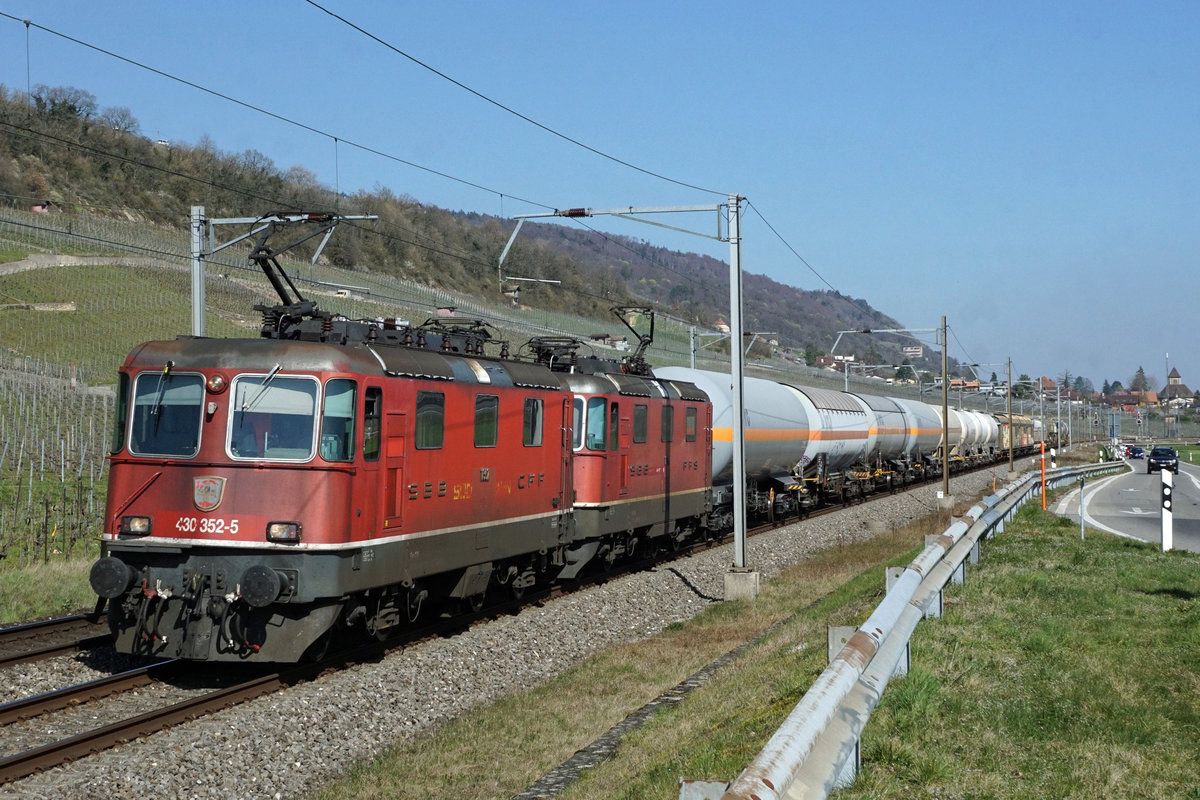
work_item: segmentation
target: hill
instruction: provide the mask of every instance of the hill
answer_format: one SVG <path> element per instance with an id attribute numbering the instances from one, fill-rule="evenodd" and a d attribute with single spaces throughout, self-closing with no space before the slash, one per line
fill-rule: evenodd
<path id="1" fill-rule="evenodd" d="M 194 145 L 151 141 L 139 134 L 137 121 L 129 109 L 102 109 L 90 93 L 71 87 L 36 87 L 30 95 L 0 87 L 0 199 L 14 208 L 41 206 L 57 213 L 109 217 L 184 232 L 191 205 L 203 204 L 209 217 L 242 217 L 279 210 L 335 210 L 349 214 L 378 214 L 379 222 L 344 231 L 330 241 L 323 254 L 330 266 L 397 277 L 492 302 L 508 301 L 498 293 L 496 263 L 515 223 L 498 217 L 440 209 L 384 188 L 338 197 L 302 166 L 281 169 L 260 152 L 224 153 L 205 135 Z M 508 258 L 525 277 L 561 281 L 557 286 L 525 284 L 520 302 L 553 311 L 571 311 L 610 326 L 608 309 L 613 305 L 650 303 L 690 324 L 708 328 L 728 317 L 728 265 L 710 257 L 660 248 L 632 238 L 597 234 L 560 225 L 527 223 Z M 810 364 L 832 346 L 839 330 L 904 327 L 866 302 L 831 291 L 808 292 L 748 272 L 743 280 L 746 329 L 771 332 L 784 351 L 803 356 Z M 856 354 L 867 363 L 901 363 L 900 342 L 871 337 L 871 352 Z M 930 352 L 917 368 L 934 366 Z"/>

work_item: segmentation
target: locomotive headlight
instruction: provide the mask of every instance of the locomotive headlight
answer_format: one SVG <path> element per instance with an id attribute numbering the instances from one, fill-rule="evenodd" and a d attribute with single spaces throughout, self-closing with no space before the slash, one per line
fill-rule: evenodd
<path id="1" fill-rule="evenodd" d="M 227 387 L 227 379 L 223 375 L 218 373 L 210 376 L 206 383 L 206 387 L 209 393 L 218 394 L 224 391 Z"/>
<path id="2" fill-rule="evenodd" d="M 147 516 L 130 516 L 122 516 L 120 523 L 119 530 L 119 535 L 142 536 L 149 535 L 151 531 L 151 518 Z"/>
<path id="3" fill-rule="evenodd" d="M 299 543 L 301 539 L 301 524 L 294 522 L 270 522 L 266 529 L 266 538 L 268 541 L 281 543 Z"/>

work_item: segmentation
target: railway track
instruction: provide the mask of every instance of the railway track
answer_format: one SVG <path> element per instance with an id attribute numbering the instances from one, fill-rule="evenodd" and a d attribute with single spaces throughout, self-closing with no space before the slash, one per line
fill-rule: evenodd
<path id="1" fill-rule="evenodd" d="M 80 614 L 0 628 L 0 668 L 11 666 L 89 649 L 105 644 L 111 639 L 106 622 L 106 612 L 98 614 Z"/>

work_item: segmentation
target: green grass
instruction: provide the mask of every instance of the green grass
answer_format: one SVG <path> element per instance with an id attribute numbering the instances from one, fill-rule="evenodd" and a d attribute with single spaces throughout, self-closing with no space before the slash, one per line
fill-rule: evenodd
<path id="1" fill-rule="evenodd" d="M 0 264 L 21 260 L 28 256 L 30 251 L 24 247 L 18 246 L 8 242 L 0 242 Z"/>
<path id="2" fill-rule="evenodd" d="M 26 303 L 75 303 L 75 311 L 7 311 L 0 315 L 0 340 L 20 355 L 61 365 L 76 364 L 82 379 L 89 384 L 114 384 L 117 369 L 133 346 L 150 339 L 173 339 L 176 335 L 190 332 L 191 315 L 187 272 L 175 270 L 113 266 L 78 266 L 37 269 L 0 277 L 0 296 Z M 238 292 L 225 286 L 211 290 L 206 325 L 211 336 L 247 335 L 251 328 L 237 326 L 237 314 L 223 310 L 239 303 L 244 314 L 256 300 L 249 291 Z"/>
<path id="3" fill-rule="evenodd" d="M 0 624 L 5 625 L 63 615 L 79 611 L 93 610 L 97 597 L 90 589 L 87 578 L 92 562 L 98 555 L 98 547 L 94 547 L 91 557 L 75 557 L 67 560 L 55 559 L 46 564 L 38 563 L 20 569 L 12 565 L 0 566 Z"/>
<path id="4" fill-rule="evenodd" d="M 953 593 L 944 619 L 920 626 L 913 640 L 914 672 L 891 685 L 867 728 L 863 743 L 864 771 L 856 785 L 837 798 L 929 797 L 986 798 L 1198 797 L 1195 757 L 1200 715 L 1200 560 L 1194 554 L 1158 552 L 1154 546 L 1094 533 L 1081 543 L 1075 525 L 1035 510 L 1030 503 L 1004 535 L 986 545 L 983 567 Z"/>

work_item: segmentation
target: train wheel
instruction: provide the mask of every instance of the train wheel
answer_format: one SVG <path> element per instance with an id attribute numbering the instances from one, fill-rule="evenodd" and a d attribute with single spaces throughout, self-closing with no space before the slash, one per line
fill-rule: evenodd
<path id="1" fill-rule="evenodd" d="M 474 613 L 478 612 L 484 607 L 486 598 L 486 592 L 480 592 L 480 593 L 468 596 L 465 600 L 465 604 L 470 611 Z"/>
<path id="2" fill-rule="evenodd" d="M 325 658 L 328 653 L 334 634 L 334 629 L 331 627 L 319 636 L 303 653 L 300 660 L 304 662 L 318 662 Z"/>

